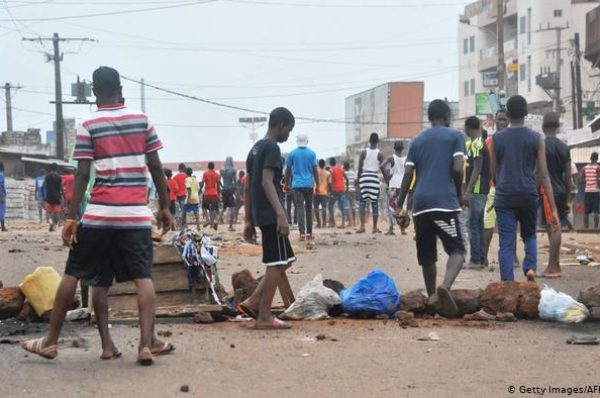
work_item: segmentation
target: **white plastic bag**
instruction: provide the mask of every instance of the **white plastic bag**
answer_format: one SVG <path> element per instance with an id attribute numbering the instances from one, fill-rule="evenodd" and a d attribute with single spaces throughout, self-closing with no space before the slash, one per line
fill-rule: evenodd
<path id="1" fill-rule="evenodd" d="M 549 321 L 555 321 L 563 323 L 581 323 L 589 317 L 589 310 L 583 304 L 578 302 L 568 295 L 561 292 L 557 292 L 552 288 L 545 285 L 541 293 L 541 299 L 538 308 L 539 315 L 541 319 Z"/>
<path id="2" fill-rule="evenodd" d="M 281 319 L 296 320 L 300 320 L 304 319 L 311 320 L 315 320 L 328 319 L 328 309 L 335 305 L 341 304 L 341 300 L 338 294 L 334 291 L 324 286 L 323 283 L 322 275 L 318 274 L 314 279 L 306 284 L 299 292 L 294 303 L 280 316 Z"/>

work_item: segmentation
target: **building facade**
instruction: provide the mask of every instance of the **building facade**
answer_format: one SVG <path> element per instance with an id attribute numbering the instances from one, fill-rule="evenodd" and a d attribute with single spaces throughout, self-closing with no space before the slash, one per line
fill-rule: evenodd
<path id="1" fill-rule="evenodd" d="M 586 48 L 586 14 L 598 5 L 599 0 L 504 0 L 504 21 L 503 25 L 505 66 L 505 96 L 517 94 L 524 96 L 530 105 L 530 113 L 540 115 L 552 109 L 556 88 L 560 89 L 561 116 L 569 126 L 573 121 L 572 100 L 574 89 L 572 82 L 571 62 L 574 58 L 574 35 L 579 32 L 581 49 Z M 485 93 L 498 92 L 497 13 L 497 0 L 479 0 L 466 6 L 459 20 L 459 118 L 466 118 L 482 108 L 477 102 L 485 97 Z M 592 70 L 592 63 L 582 58 L 581 63 L 582 94 L 584 103 L 598 103 L 599 97 L 600 79 Z M 557 49 L 560 49 L 560 67 L 557 72 Z"/>

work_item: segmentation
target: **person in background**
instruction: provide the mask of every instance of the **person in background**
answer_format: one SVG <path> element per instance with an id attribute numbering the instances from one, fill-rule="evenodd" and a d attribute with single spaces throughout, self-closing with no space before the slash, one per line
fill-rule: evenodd
<path id="1" fill-rule="evenodd" d="M 328 205 L 329 217 L 329 227 L 336 228 L 335 215 L 335 203 L 338 202 L 338 204 L 342 218 L 342 222 L 340 228 L 345 228 L 345 223 L 347 208 L 345 194 L 346 196 L 346 188 L 348 185 L 348 181 L 343 169 L 341 166 L 337 166 L 337 162 L 335 158 L 330 158 L 329 162 L 330 166 L 329 185 L 331 194 Z"/>
<path id="2" fill-rule="evenodd" d="M 187 167 L 184 163 L 180 163 L 178 166 L 179 173 L 173 177 L 177 184 L 178 189 L 176 194 L 178 205 L 179 217 L 179 221 L 183 226 L 185 223 L 185 214 L 186 198 L 187 194 L 186 191 L 185 182 L 187 178 L 187 172 L 186 174 Z"/>
<path id="3" fill-rule="evenodd" d="M 315 152 L 308 147 L 308 137 L 304 134 L 297 134 L 297 147 L 289 153 L 286 159 L 286 170 L 285 175 L 286 181 L 286 185 L 291 191 L 293 196 L 298 219 L 298 225 L 300 241 L 313 241 L 313 196 L 315 181 L 318 181 L 317 160 Z"/>
<path id="4" fill-rule="evenodd" d="M 0 161 L 0 230 L 3 232 L 7 232 L 6 223 L 6 209 L 7 197 L 6 182 L 4 174 L 4 163 Z"/>
<path id="5" fill-rule="evenodd" d="M 44 219 L 44 182 L 46 173 L 45 169 L 41 168 L 39 172 L 37 177 L 35 179 L 35 198 L 37 202 L 38 206 L 39 221 L 40 225 Z"/>
<path id="6" fill-rule="evenodd" d="M 359 158 L 358 175 L 360 190 L 359 215 L 361 226 L 355 233 L 365 233 L 366 209 L 367 201 L 371 202 L 373 222 L 372 233 L 382 233 L 377 227 L 379 211 L 379 202 L 380 184 L 378 172 L 381 171 L 382 175 L 386 175 L 382 165 L 384 159 L 382 152 L 378 149 L 379 137 L 377 133 L 371 133 L 369 140 L 369 147 L 362 151 Z"/>
<path id="7" fill-rule="evenodd" d="M 72 198 L 73 192 L 73 188 L 75 177 L 73 170 L 67 169 L 61 179 L 63 191 L 63 219 L 66 219 L 66 214 L 70 205 Z"/>
<path id="8" fill-rule="evenodd" d="M 315 182 L 315 190 L 314 207 L 315 217 L 317 221 L 317 228 L 325 228 L 327 220 L 327 206 L 329 198 L 328 186 L 329 172 L 325 168 L 326 163 L 324 159 L 320 159 L 318 162 L 318 167 L 317 172 L 318 178 Z"/>
<path id="9" fill-rule="evenodd" d="M 388 187 L 387 199 L 388 203 L 387 209 L 389 228 L 385 235 L 395 235 L 394 231 L 395 215 L 395 210 L 392 204 L 392 198 L 397 197 L 398 196 L 404 174 L 404 166 L 406 159 L 402 154 L 404 147 L 402 141 L 396 141 L 394 144 L 394 154 L 383 162 L 382 167 L 384 169 L 389 165 L 391 172 L 385 176 Z M 401 234 L 406 235 L 405 227 L 401 226 Z"/>
<path id="10" fill-rule="evenodd" d="M 184 225 L 188 224 L 187 223 L 187 214 L 192 213 L 195 219 L 197 231 L 200 231 L 199 199 L 199 195 L 200 187 L 198 182 L 196 178 L 193 174 L 193 170 L 190 166 L 186 170 L 186 175 L 188 176 L 185 181 L 186 187 L 186 203 L 184 219 Z"/>
<path id="11" fill-rule="evenodd" d="M 552 232 L 559 228 L 559 218 L 554 200 L 554 195 L 547 168 L 545 142 L 541 135 L 525 126 L 525 118 L 528 113 L 526 99 L 516 94 L 507 100 L 507 115 L 510 121 L 510 126 L 492 136 L 490 156 L 491 172 L 496 184 L 496 191 L 494 206 L 496 210 L 500 245 L 498 256 L 502 281 L 514 281 L 514 274 L 513 270 L 517 228 L 517 222 L 520 222 L 520 233 L 525 246 L 525 257 L 522 264 L 524 274 L 529 282 L 535 281 L 537 265 L 537 238 L 536 234 L 538 199 L 538 181 L 540 182 L 548 199 L 551 213 L 550 222 Z"/>
<path id="12" fill-rule="evenodd" d="M 471 140 L 471 144 L 467 151 L 467 160 L 468 164 L 466 176 L 467 183 L 465 189 L 463 197 L 463 205 L 469 208 L 468 228 L 469 234 L 470 260 L 464 267 L 468 269 L 483 269 L 486 263 L 485 250 L 484 219 L 486 202 L 491 180 L 489 154 L 487 147 L 482 135 L 481 123 L 477 116 L 471 116 L 465 120 L 465 132 Z"/>
<path id="13" fill-rule="evenodd" d="M 239 212 L 244 202 L 244 197 L 246 178 L 245 172 L 242 170 L 238 172 L 238 177 L 236 181 L 236 202 L 234 222 L 237 224 L 238 222 Z"/>
<path id="14" fill-rule="evenodd" d="M 350 168 L 350 164 L 347 160 L 344 164 L 344 169 L 346 180 L 348 183 L 346 187 L 346 199 L 347 209 L 346 214 L 348 219 L 348 223 L 351 227 L 355 227 L 356 223 L 356 205 L 358 201 L 357 196 L 357 178 L 356 171 Z"/>
<path id="15" fill-rule="evenodd" d="M 219 200 L 221 188 L 220 177 L 219 173 L 214 170 L 215 166 L 214 162 L 208 162 L 208 170 L 204 172 L 200 189 L 204 189 L 203 201 L 208 211 L 208 220 L 205 222 L 204 227 L 211 226 L 214 230 L 218 230 L 219 214 Z"/>
<path id="16" fill-rule="evenodd" d="M 49 231 L 51 232 L 55 231 L 60 218 L 62 196 L 63 198 L 62 180 L 58 172 L 58 166 L 56 163 L 52 163 L 50 167 L 50 172 L 45 176 L 44 187 L 45 209 L 48 215 L 50 222 Z"/>
<path id="17" fill-rule="evenodd" d="M 172 170 L 164 168 L 164 173 L 167 180 L 167 186 L 169 193 L 169 209 L 171 213 L 173 219 L 175 219 L 177 214 L 177 194 L 179 190 L 178 184 L 176 180 L 172 178 Z M 175 230 L 175 224 L 172 225 L 172 230 Z"/>
<path id="18" fill-rule="evenodd" d="M 254 329 L 290 329 L 291 325 L 272 316 L 272 305 L 275 292 L 279 288 L 284 305 L 287 309 L 295 300 L 287 277 L 286 271 L 296 259 L 289 238 L 289 226 L 283 205 L 283 194 L 280 182 L 283 177 L 283 166 L 279 144 L 287 141 L 296 121 L 290 111 L 284 108 L 277 108 L 270 113 L 267 135 L 253 146 L 248 155 L 247 162 L 248 181 L 245 199 L 245 212 L 246 222 L 244 230 L 244 237 L 247 242 L 256 243 L 256 227 L 260 227 L 262 238 L 263 264 L 266 268 L 266 273 L 252 295 L 240 305 L 242 311 L 256 319 Z"/>
<path id="19" fill-rule="evenodd" d="M 460 131 L 450 128 L 451 111 L 446 101 L 437 99 L 431 102 L 428 108 L 428 117 L 432 127 L 423 131 L 412 140 L 405 164 L 405 171 L 396 208 L 402 209 L 416 171 L 416 181 L 414 187 L 412 210 L 401 210 L 401 217 L 409 216 L 412 211 L 416 236 L 416 242 L 418 262 L 421 267 L 427 292 L 430 297 L 436 295 L 442 309 L 448 316 L 456 316 L 458 308 L 451 293 L 451 288 L 462 268 L 466 252 L 459 225 L 459 214 L 461 210 L 465 147 L 464 135 Z M 437 286 L 437 238 L 442 241 L 443 247 L 448 257 L 444 279 L 441 285 Z"/>
<path id="20" fill-rule="evenodd" d="M 598 152 L 592 152 L 590 159 L 591 163 L 583 167 L 580 172 L 580 179 L 584 184 L 584 201 L 585 209 L 584 224 L 586 229 L 590 229 L 590 215 L 593 215 L 594 223 L 594 228 L 598 230 L 599 224 L 600 198 L 600 166 L 598 163 Z"/>
<path id="21" fill-rule="evenodd" d="M 229 231 L 234 231 L 233 225 L 235 216 L 234 211 L 236 204 L 236 177 L 237 173 L 234 166 L 233 158 L 229 155 L 225 161 L 225 166 L 220 172 L 220 174 L 222 185 L 221 195 L 223 207 L 219 217 L 220 221 L 224 220 L 224 213 L 229 210 L 228 216 L 229 220 Z"/>
<path id="22" fill-rule="evenodd" d="M 551 227 L 551 213 L 548 212 L 549 206 L 548 199 L 542 189 L 542 200 L 544 212 L 543 220 L 545 225 L 550 247 L 548 265 L 544 271 L 537 275 L 541 277 L 552 278 L 561 277 L 560 258 L 560 251 L 562 239 L 561 234 L 562 223 L 566 223 L 569 206 L 571 186 L 571 163 L 570 150 L 566 144 L 556 137 L 560 129 L 560 117 L 555 112 L 549 112 L 544 115 L 542 127 L 545 135 L 545 140 L 547 167 L 553 190 L 555 203 L 560 221 L 561 222 L 554 231 Z"/>

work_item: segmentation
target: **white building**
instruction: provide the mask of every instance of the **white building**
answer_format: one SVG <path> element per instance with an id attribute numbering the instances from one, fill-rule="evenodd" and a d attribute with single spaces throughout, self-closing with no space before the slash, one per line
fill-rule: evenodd
<path id="1" fill-rule="evenodd" d="M 552 109 L 552 99 L 535 81 L 539 74 L 556 72 L 557 38 L 557 31 L 547 29 L 562 27 L 560 45 L 561 53 L 560 83 L 562 106 L 562 116 L 568 126 L 573 121 L 572 102 L 571 62 L 574 54 L 573 41 L 575 33 L 579 33 L 581 52 L 586 48 L 586 13 L 599 5 L 600 0 L 504 0 L 505 5 L 504 22 L 504 46 L 506 70 L 505 90 L 508 95 L 520 94 L 525 97 L 530 105 L 530 114 L 541 114 Z M 476 113 L 476 93 L 497 92 L 497 81 L 494 81 L 494 74 L 497 70 L 497 0 L 479 0 L 466 6 L 459 24 L 459 95 L 460 109 L 459 114 L 462 119 Z M 593 71 L 591 63 L 581 57 L 583 102 L 592 101 L 599 103 L 600 78 L 597 72 Z"/>

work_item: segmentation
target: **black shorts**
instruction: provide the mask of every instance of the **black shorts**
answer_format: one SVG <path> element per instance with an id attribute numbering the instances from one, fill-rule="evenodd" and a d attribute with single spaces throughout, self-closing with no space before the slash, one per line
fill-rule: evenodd
<path id="1" fill-rule="evenodd" d="M 262 239 L 263 260 L 263 265 L 268 267 L 273 266 L 290 266 L 296 259 L 290 242 L 288 237 L 280 236 L 277 232 L 277 228 L 275 224 L 271 225 L 263 226 L 260 227 Z"/>
<path id="2" fill-rule="evenodd" d="M 219 199 L 215 198 L 210 198 L 208 199 L 204 199 L 202 203 L 202 209 L 205 210 L 210 211 L 214 211 L 218 212 L 219 210 Z"/>
<path id="3" fill-rule="evenodd" d="M 417 255 L 419 264 L 422 266 L 434 265 L 437 261 L 437 236 L 442 242 L 445 252 L 449 255 L 457 253 L 466 253 L 460 229 L 459 212 L 427 212 L 414 217 L 414 223 L 416 235 Z"/>
<path id="4" fill-rule="evenodd" d="M 600 192 L 585 192 L 584 200 L 585 206 L 585 214 L 591 214 L 593 213 L 598 214 L 599 210 L 600 202 Z"/>
<path id="5" fill-rule="evenodd" d="M 324 209 L 326 209 L 328 205 L 329 197 L 330 196 L 324 195 L 315 195 L 314 198 L 314 208 L 318 209 L 320 207 Z"/>
<path id="6" fill-rule="evenodd" d="M 224 190 L 222 191 L 222 195 L 223 207 L 226 208 L 230 208 L 235 207 L 235 199 L 233 190 Z"/>
<path id="7" fill-rule="evenodd" d="M 66 263 L 65 274 L 82 279 L 92 286 L 110 287 L 115 279 L 118 283 L 131 281 L 137 279 L 144 279 L 151 278 L 151 270 L 153 259 L 153 249 L 150 229 L 110 229 L 88 228 L 80 226 L 77 232 L 77 238 L 78 242 L 70 252 Z"/>

